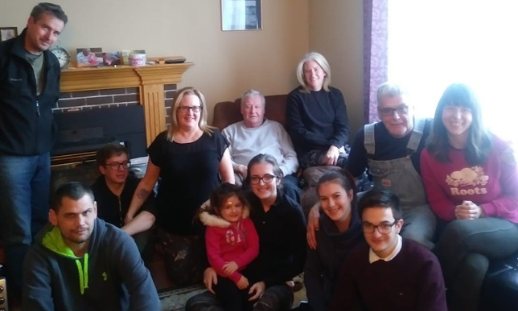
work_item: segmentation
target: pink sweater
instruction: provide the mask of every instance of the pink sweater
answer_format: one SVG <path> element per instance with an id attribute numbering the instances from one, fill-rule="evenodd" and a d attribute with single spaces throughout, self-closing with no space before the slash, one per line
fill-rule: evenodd
<path id="1" fill-rule="evenodd" d="M 227 277 L 237 283 L 240 279 L 242 275 L 237 271 L 229 276 L 224 275 L 222 268 L 228 262 L 235 261 L 238 266 L 239 271 L 245 268 L 252 260 L 256 258 L 259 252 L 259 239 L 255 228 L 250 218 L 245 218 L 235 225 L 233 224 L 226 228 L 215 226 L 207 226 L 206 231 L 206 246 L 208 259 L 211 266 L 220 276 Z"/>
<path id="2" fill-rule="evenodd" d="M 439 162 L 425 149 L 421 155 L 421 174 L 431 208 L 438 217 L 447 221 L 455 220 L 454 208 L 465 200 L 470 201 L 482 207 L 485 217 L 499 217 L 518 224 L 518 172 L 516 162 L 511 147 L 505 142 L 495 137 L 493 141 L 493 147 L 486 162 L 480 166 L 469 166 L 465 159 L 463 150 L 450 149 L 449 154 L 450 162 L 445 163 Z"/>

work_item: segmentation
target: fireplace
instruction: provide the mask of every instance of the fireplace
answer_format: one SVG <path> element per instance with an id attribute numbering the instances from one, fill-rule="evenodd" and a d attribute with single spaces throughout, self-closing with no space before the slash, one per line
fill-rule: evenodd
<path id="1" fill-rule="evenodd" d="M 51 153 L 52 186 L 53 190 L 65 183 L 73 180 L 91 184 L 99 175 L 96 163 L 96 151 L 108 143 L 119 143 L 128 147 L 130 159 L 146 157 L 146 139 L 143 107 L 138 104 L 118 107 L 109 107 L 102 109 L 79 109 L 75 111 L 63 113 L 55 113 L 55 121 L 58 128 L 58 133 L 55 145 Z"/>
<path id="2" fill-rule="evenodd" d="M 119 142 L 123 144 L 128 148 L 131 158 L 142 157 L 146 155 L 146 139 L 143 107 L 139 105 L 130 105 L 132 106 L 114 107 L 110 107 L 103 109 L 97 109 L 81 110 L 64 113 L 55 113 L 54 117 L 58 130 L 57 140 L 52 153 L 53 158 L 65 155 L 91 152 L 96 151 L 104 145 L 108 143 Z"/>

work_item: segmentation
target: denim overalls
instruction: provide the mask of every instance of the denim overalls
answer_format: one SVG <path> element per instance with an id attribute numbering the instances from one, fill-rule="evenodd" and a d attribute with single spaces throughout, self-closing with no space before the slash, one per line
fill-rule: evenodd
<path id="1" fill-rule="evenodd" d="M 379 161 L 368 159 L 369 174 L 372 176 L 375 187 L 382 188 L 389 190 L 396 194 L 400 199 L 403 211 L 404 224 L 402 233 L 402 236 L 416 241 L 430 248 L 434 246 L 433 241 L 435 232 L 436 218 L 427 203 L 426 196 L 421 177 L 415 169 L 410 157 L 417 150 L 421 140 L 426 119 L 422 119 L 414 121 L 416 122 L 407 146 L 408 154 L 404 157 L 391 160 Z M 373 155 L 375 152 L 375 143 L 374 124 L 368 124 L 364 126 L 364 146 L 368 154 Z"/>

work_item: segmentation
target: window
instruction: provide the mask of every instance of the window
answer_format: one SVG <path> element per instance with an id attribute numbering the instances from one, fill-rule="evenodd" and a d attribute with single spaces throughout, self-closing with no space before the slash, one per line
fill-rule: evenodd
<path id="1" fill-rule="evenodd" d="M 388 76 L 390 80 L 399 82 L 411 91 L 410 100 L 415 105 L 417 115 L 432 117 L 442 92 L 450 83 L 461 82 L 470 85 L 474 90 L 482 105 L 485 119 L 491 130 L 501 137 L 518 143 L 518 94 L 518 42 L 517 38 L 518 20 L 515 15 L 518 10 L 518 1 L 496 0 L 491 1 L 475 0 L 438 0 L 432 1 L 398 0 L 388 2 Z"/>

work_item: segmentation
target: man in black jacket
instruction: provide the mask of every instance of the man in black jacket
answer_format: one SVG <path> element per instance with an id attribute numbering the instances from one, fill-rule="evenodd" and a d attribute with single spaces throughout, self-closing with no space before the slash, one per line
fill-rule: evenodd
<path id="1" fill-rule="evenodd" d="M 99 169 L 102 175 L 93 183 L 91 187 L 98 207 L 98 217 L 130 234 L 134 238 L 141 254 L 152 239 L 150 229 L 155 222 L 154 209 L 154 198 L 151 194 L 142 206 L 139 213 L 131 222 L 124 224 L 124 220 L 135 191 L 140 180 L 137 176 L 129 171 L 129 156 L 127 148 L 121 145 L 113 144 L 109 144 L 101 148 L 97 153 L 97 161 Z"/>
<path id="2" fill-rule="evenodd" d="M 48 49 L 56 42 L 68 19 L 61 6 L 49 3 L 40 3 L 33 8 L 26 27 L 20 36 L 0 43 L 0 198 L 0 235 L 4 243 L 6 256 L 6 267 L 10 293 L 16 301 L 21 291 L 22 263 L 35 234 L 48 222 L 50 182 L 50 151 L 55 130 L 53 120 L 52 110 L 59 98 L 60 82 L 60 68 L 58 60 Z"/>

